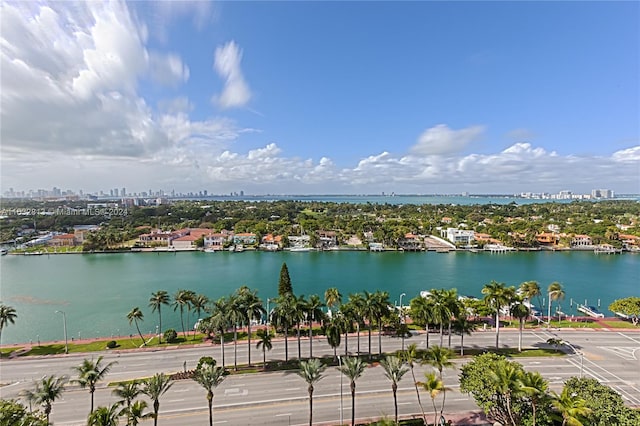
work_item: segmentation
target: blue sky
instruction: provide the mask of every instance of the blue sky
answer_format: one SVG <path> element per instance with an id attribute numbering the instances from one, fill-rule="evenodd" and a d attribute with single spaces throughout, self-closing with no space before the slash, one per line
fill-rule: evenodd
<path id="1" fill-rule="evenodd" d="M 593 188 L 610 188 L 619 193 L 640 192 L 640 5 L 636 2 L 252 2 L 6 3 L 2 6 L 2 190 L 56 187 L 94 191 L 125 186 L 131 191 L 154 189 L 224 193 L 243 190 L 248 193 L 478 193 L 556 192 L 565 189 L 587 193 Z"/>

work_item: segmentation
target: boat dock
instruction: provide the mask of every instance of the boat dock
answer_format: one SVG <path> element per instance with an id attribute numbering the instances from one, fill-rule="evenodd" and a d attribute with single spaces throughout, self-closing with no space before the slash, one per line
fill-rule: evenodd
<path id="1" fill-rule="evenodd" d="M 591 317 L 596 318 L 604 318 L 604 314 L 601 313 L 596 307 L 577 304 L 577 310 Z"/>

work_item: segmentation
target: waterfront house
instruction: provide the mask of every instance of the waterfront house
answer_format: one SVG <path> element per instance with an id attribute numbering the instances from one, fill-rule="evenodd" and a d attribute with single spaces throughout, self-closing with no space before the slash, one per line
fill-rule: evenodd
<path id="1" fill-rule="evenodd" d="M 208 249 L 216 251 L 219 250 L 223 250 L 226 242 L 229 241 L 230 236 L 226 233 L 212 233 L 204 236 L 204 245 L 205 249 Z"/>
<path id="2" fill-rule="evenodd" d="M 472 230 L 464 230 L 456 228 L 447 228 L 446 231 L 441 229 L 441 236 L 451 242 L 457 245 L 470 245 L 475 238 L 475 232 Z"/>
<path id="3" fill-rule="evenodd" d="M 189 231 L 188 229 L 183 229 L 175 231 L 163 231 L 156 229 L 150 233 L 144 234 L 139 235 L 139 242 L 145 245 L 159 245 L 170 246 L 172 241 L 183 236 L 188 235 Z"/>
<path id="4" fill-rule="evenodd" d="M 178 250 L 191 250 L 196 248 L 196 241 L 201 237 L 199 236 L 191 234 L 176 238 L 171 241 L 171 246 Z"/>
<path id="5" fill-rule="evenodd" d="M 291 235 L 289 236 L 288 237 L 289 247 L 296 249 L 306 248 L 310 248 L 310 236 L 308 235 L 301 235 L 297 236 L 295 235 Z"/>
<path id="6" fill-rule="evenodd" d="M 324 249 L 330 248 L 338 245 L 337 239 L 337 235 L 335 231 L 317 230 L 318 240 L 318 247 Z"/>
<path id="7" fill-rule="evenodd" d="M 488 244 L 502 244 L 502 243 L 499 239 L 494 238 L 489 234 L 476 232 L 474 235 L 474 240 L 477 242 L 483 244 L 481 245 Z"/>
<path id="8" fill-rule="evenodd" d="M 536 241 L 537 241 L 539 245 L 546 246 L 554 246 L 558 244 L 560 240 L 560 238 L 558 234 L 554 233 L 541 233 L 536 235 Z"/>
<path id="9" fill-rule="evenodd" d="M 587 235 L 580 234 L 578 235 L 574 235 L 572 239 L 571 240 L 571 247 L 577 249 L 592 249 L 593 247 L 593 242 L 591 237 Z"/>
<path id="10" fill-rule="evenodd" d="M 398 240 L 398 247 L 404 250 L 411 251 L 418 251 L 422 249 L 422 238 L 419 236 L 411 233 L 407 233 L 404 237 Z"/>
<path id="11" fill-rule="evenodd" d="M 257 239 L 257 235 L 253 233 L 239 233 L 233 235 L 233 244 L 236 245 L 252 245 L 256 243 Z"/>
<path id="12" fill-rule="evenodd" d="M 93 232 L 98 230 L 101 228 L 97 225 L 78 225 L 74 227 L 74 236 L 77 244 L 82 245 L 90 232 Z"/>
<path id="13" fill-rule="evenodd" d="M 74 234 L 69 233 L 63 234 L 53 235 L 47 242 L 48 245 L 56 247 L 74 247 L 77 243 Z"/>

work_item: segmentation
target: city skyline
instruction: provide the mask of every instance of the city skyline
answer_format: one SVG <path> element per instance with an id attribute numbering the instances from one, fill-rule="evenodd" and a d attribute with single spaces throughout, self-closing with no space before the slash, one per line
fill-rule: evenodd
<path id="1" fill-rule="evenodd" d="M 246 194 L 420 194 L 558 192 L 568 188 L 577 193 L 590 193 L 593 188 L 611 188 L 618 194 L 640 193 L 640 24 L 640 4 L 633 2 L 412 2 L 400 3 L 378 2 L 111 2 L 2 2 L 0 190 L 59 187 L 98 193 L 108 181 L 112 188 L 132 187 L 137 194 L 151 188 L 169 188 L 181 193 L 206 190 L 217 195 L 243 190 Z"/>

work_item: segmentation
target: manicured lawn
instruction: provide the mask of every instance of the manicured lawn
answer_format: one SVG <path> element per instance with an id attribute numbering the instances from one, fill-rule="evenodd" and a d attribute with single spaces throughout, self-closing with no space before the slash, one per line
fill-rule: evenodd
<path id="1" fill-rule="evenodd" d="M 639 328 L 638 326 L 634 326 L 630 321 L 614 320 L 605 320 L 600 322 L 610 328 Z"/>
<path id="2" fill-rule="evenodd" d="M 19 347 L 13 347 L 11 348 L 4 348 L 0 350 L 0 358 L 4 358 L 9 357 L 9 356 L 12 352 L 21 350 L 23 348 Z"/>

